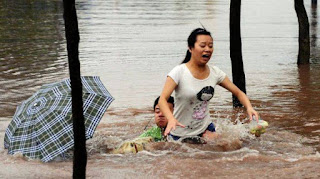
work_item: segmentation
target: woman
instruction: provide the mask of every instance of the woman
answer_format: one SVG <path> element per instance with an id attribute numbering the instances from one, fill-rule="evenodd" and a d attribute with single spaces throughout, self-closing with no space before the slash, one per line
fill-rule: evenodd
<path id="1" fill-rule="evenodd" d="M 207 64 L 210 59 L 213 52 L 213 39 L 208 31 L 201 28 L 193 30 L 188 39 L 188 49 L 187 54 L 183 62 L 172 70 L 168 75 L 159 101 L 159 105 L 161 110 L 168 120 L 168 124 L 166 129 L 164 135 L 170 134 L 175 141 L 182 137 L 200 136 L 209 139 L 213 139 L 218 135 L 216 135 L 214 126 L 210 119 L 208 104 L 209 100 L 213 97 L 215 84 L 218 84 L 234 94 L 244 106 L 250 119 L 254 116 L 259 119 L 258 113 L 253 108 L 249 100 L 245 94 L 231 82 L 224 72 L 214 66 L 208 66 Z M 174 114 L 171 112 L 166 101 L 170 96 L 175 89 L 175 107 Z"/>

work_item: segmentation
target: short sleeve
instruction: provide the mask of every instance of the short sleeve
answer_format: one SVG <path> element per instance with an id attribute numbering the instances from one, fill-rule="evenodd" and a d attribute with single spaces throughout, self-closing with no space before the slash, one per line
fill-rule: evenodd
<path id="1" fill-rule="evenodd" d="M 217 79 L 217 84 L 219 84 L 225 79 L 226 75 L 223 71 L 218 68 L 219 67 L 214 66 L 213 68 L 215 75 Z"/>
<path id="2" fill-rule="evenodd" d="M 182 71 L 182 65 L 180 65 L 175 67 L 168 73 L 168 74 L 167 76 L 171 77 L 177 85 L 178 84 L 179 84 L 180 79 Z"/>

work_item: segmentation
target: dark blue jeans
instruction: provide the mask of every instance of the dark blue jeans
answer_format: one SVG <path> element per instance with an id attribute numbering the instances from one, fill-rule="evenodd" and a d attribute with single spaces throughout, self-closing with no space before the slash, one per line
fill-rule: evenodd
<path id="1" fill-rule="evenodd" d="M 213 132 L 215 132 L 215 127 L 213 123 L 210 123 L 207 128 L 206 130 Z M 173 138 L 171 139 L 178 140 L 181 138 L 178 136 L 174 136 L 176 135 L 168 134 Z M 203 133 L 202 133 L 197 136 L 202 137 Z"/>

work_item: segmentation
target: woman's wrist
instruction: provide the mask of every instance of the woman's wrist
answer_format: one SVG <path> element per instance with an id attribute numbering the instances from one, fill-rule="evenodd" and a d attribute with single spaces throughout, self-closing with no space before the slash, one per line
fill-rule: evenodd
<path id="1" fill-rule="evenodd" d="M 170 118 L 169 117 L 168 122 L 174 122 L 177 121 L 173 118 Z"/>
<path id="2" fill-rule="evenodd" d="M 253 109 L 254 108 L 250 105 L 251 106 L 246 107 L 247 112 L 248 111 L 252 111 Z"/>

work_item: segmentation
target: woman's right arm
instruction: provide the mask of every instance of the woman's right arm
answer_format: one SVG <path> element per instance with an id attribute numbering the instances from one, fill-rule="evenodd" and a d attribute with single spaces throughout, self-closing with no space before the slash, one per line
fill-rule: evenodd
<path id="1" fill-rule="evenodd" d="M 172 112 L 170 110 L 167 101 L 170 96 L 173 92 L 177 85 L 174 81 L 170 76 L 168 76 L 165 83 L 164 87 L 159 100 L 159 106 L 161 111 L 168 120 L 168 123 L 166 129 L 164 133 L 165 136 L 169 134 L 172 129 L 173 131 L 176 127 L 177 126 L 185 127 L 185 126 L 179 123 L 174 117 Z"/>

